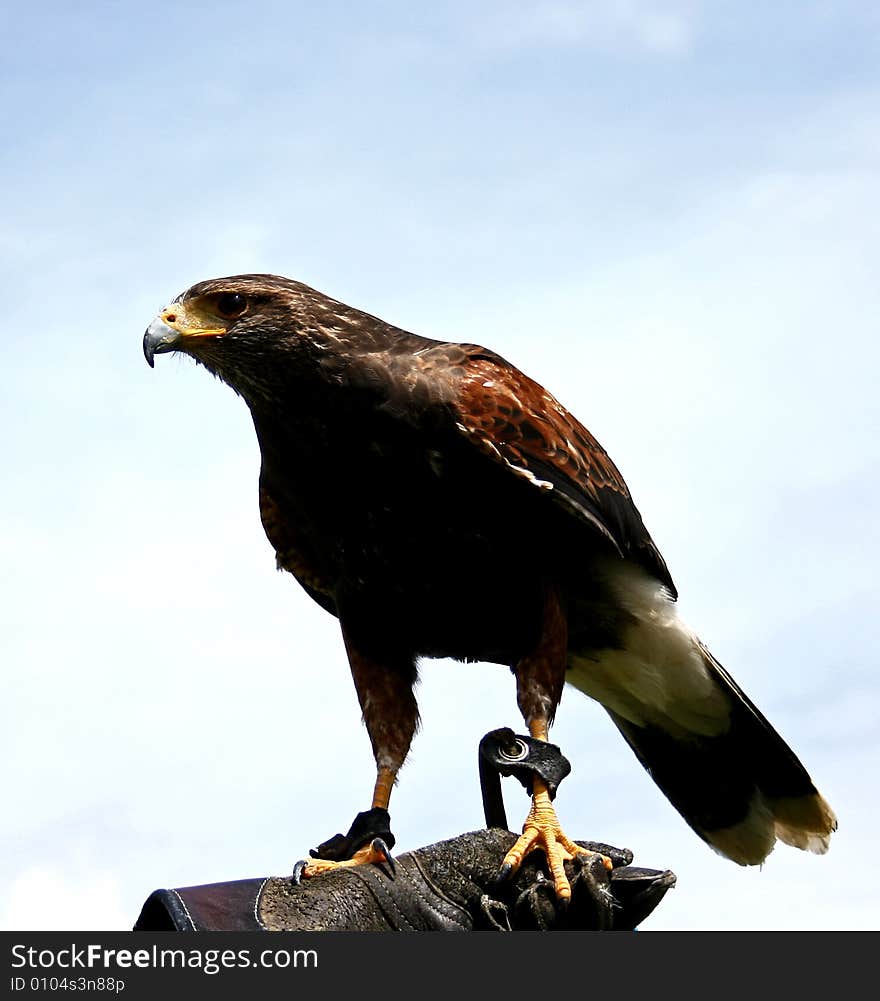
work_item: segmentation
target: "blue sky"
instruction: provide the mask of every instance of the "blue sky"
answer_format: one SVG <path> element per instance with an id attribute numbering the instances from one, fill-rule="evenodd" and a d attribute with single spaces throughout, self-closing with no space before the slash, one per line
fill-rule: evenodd
<path id="1" fill-rule="evenodd" d="M 565 696 L 553 734 L 575 766 L 557 804 L 569 833 L 633 848 L 640 864 L 675 869 L 680 881 L 649 927 L 878 928 L 880 877 L 837 878 L 847 861 L 871 857 L 876 841 L 880 716 L 876 505 L 880 432 L 877 262 L 880 146 L 880 17 L 872 3 L 522 2 L 465 3 L 35 4 L 3 13 L 2 87 L 0 413 L 4 479 L 0 502 L 0 644 L 5 692 L 0 718 L 6 808 L 0 826 L 0 922 L 5 927 L 129 927 L 152 888 L 282 872 L 367 804 L 373 768 L 336 624 L 274 567 L 256 512 L 257 449 L 247 411 L 231 392 L 185 361 L 162 358 L 151 372 L 140 354 L 141 333 L 158 309 L 195 280 L 248 271 L 284 273 L 423 335 L 488 343 L 546 385 L 599 437 L 620 466 L 680 588 L 682 614 L 795 748 L 841 818 L 830 855 L 820 860 L 780 847 L 759 872 L 714 857 L 665 802 L 599 709 L 574 691 Z M 429 663 L 419 691 L 424 725 L 391 806 L 400 849 L 414 848 L 480 825 L 474 746 L 488 728 L 519 723 L 510 675 L 498 667 Z M 507 813 L 525 817 L 526 799 L 511 789 Z M 301 753 L 320 744 L 319 766 Z"/>

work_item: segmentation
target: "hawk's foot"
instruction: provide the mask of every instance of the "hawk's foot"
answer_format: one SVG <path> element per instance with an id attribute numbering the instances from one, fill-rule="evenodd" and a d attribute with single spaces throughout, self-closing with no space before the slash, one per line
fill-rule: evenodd
<path id="1" fill-rule="evenodd" d="M 610 870 L 613 864 L 611 859 L 599 853 L 590 852 L 574 842 L 562 831 L 545 784 L 536 777 L 531 808 L 523 828 L 523 833 L 505 857 L 499 872 L 499 879 L 506 879 L 518 870 L 526 856 L 536 848 L 544 851 L 557 898 L 565 904 L 571 899 L 571 885 L 565 872 L 564 863 L 579 857 L 584 861 L 592 855 L 599 855 L 605 868 Z"/>
<path id="2" fill-rule="evenodd" d="M 370 844 L 356 851 L 351 858 L 338 861 L 329 859 L 315 858 L 308 860 L 300 860 L 295 865 L 291 879 L 294 884 L 298 885 L 303 878 L 312 878 L 334 870 L 375 863 L 386 863 L 393 874 L 395 870 L 395 864 L 388 847 L 381 838 L 375 838 Z"/>
<path id="3" fill-rule="evenodd" d="M 369 810 L 357 814 L 347 834 L 337 834 L 310 851 L 311 860 L 302 860 L 296 863 L 292 876 L 293 882 L 298 884 L 303 877 L 310 878 L 340 867 L 350 867 L 363 864 L 385 862 L 394 873 L 394 864 L 390 851 L 396 841 L 390 829 L 390 817 L 386 808 L 374 807 Z"/>

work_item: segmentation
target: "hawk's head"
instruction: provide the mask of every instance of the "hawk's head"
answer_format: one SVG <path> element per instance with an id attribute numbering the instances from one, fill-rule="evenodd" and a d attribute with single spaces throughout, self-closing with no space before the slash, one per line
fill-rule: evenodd
<path id="1" fill-rule="evenodd" d="M 152 367 L 155 354 L 174 352 L 187 354 L 214 373 L 247 399 L 276 396 L 281 385 L 289 386 L 293 374 L 318 367 L 333 368 L 333 361 L 371 349 L 394 329 L 381 321 L 335 300 L 299 282 L 273 275 L 251 274 L 208 280 L 192 286 L 161 311 L 145 332 L 143 343 L 144 356 Z"/>
<path id="2" fill-rule="evenodd" d="M 154 319 L 144 335 L 143 348 L 146 359 L 152 368 L 156 353 L 184 352 L 209 369 L 240 392 L 245 392 L 250 381 L 263 382 L 278 360 L 298 355 L 323 325 L 322 314 L 333 301 L 302 284 L 274 275 L 241 275 L 200 282 L 181 294 Z"/>

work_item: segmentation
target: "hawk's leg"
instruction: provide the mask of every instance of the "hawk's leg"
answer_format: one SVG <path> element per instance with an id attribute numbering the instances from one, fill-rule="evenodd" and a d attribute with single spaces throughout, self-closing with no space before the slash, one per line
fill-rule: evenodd
<path id="1" fill-rule="evenodd" d="M 567 621 L 555 588 L 545 590 L 541 634 L 535 649 L 515 665 L 518 705 L 532 737 L 545 742 L 561 697 L 565 680 L 568 635 Z M 571 887 L 564 868 L 564 861 L 591 854 L 571 840 L 561 829 L 548 789 L 543 780 L 535 776 L 532 787 L 532 805 L 523 827 L 523 833 L 505 857 L 500 874 L 502 878 L 513 874 L 532 850 L 539 848 L 544 851 L 557 896 L 562 902 L 571 899 Z M 605 859 L 607 867 L 611 868 L 610 860 Z"/>
<path id="2" fill-rule="evenodd" d="M 343 629 L 352 674 L 375 759 L 377 772 L 370 810 L 358 816 L 350 834 L 357 828 L 359 845 L 348 858 L 314 858 L 302 866 L 298 863 L 298 874 L 309 877 L 337 868 L 382 861 L 390 862 L 389 847 L 393 847 L 394 839 L 390 834 L 388 809 L 392 790 L 399 770 L 403 764 L 418 725 L 418 711 L 413 688 L 416 678 L 416 670 L 413 658 L 388 656 L 378 658 L 363 653 L 356 645 L 347 630 Z"/>

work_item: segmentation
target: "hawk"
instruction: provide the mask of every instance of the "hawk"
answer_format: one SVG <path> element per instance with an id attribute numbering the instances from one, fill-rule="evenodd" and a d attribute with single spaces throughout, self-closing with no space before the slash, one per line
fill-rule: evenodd
<path id="1" fill-rule="evenodd" d="M 692 829 L 717 852 L 744 866 L 762 863 L 777 842 L 824 854 L 837 820 L 796 755 L 677 613 L 675 584 L 617 468 L 592 434 L 547 391 L 493 351 L 475 344 L 442 342 L 410 333 L 285 277 L 251 274 L 199 282 L 180 295 L 148 326 L 142 348 L 151 367 L 158 353 L 184 352 L 226 383 L 247 403 L 261 451 L 259 502 L 261 521 L 281 569 L 290 572 L 319 605 L 338 619 L 375 760 L 376 778 L 370 809 L 360 813 L 348 837 L 324 844 L 303 875 L 388 857 L 390 796 L 420 720 L 413 690 L 420 658 L 444 658 L 509 665 L 515 678 L 518 707 L 533 738 L 547 740 L 566 682 L 601 703 L 636 756 Z M 523 833 L 503 862 L 502 874 L 513 873 L 530 850 L 543 848 L 559 899 L 571 895 L 563 863 L 584 851 L 562 831 L 547 785 L 536 777 Z"/>

